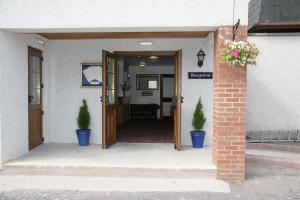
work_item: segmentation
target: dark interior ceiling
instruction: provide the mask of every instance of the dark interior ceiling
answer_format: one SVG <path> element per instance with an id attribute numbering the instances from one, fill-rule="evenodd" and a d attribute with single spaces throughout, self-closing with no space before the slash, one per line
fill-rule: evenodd
<path id="1" fill-rule="evenodd" d="M 174 57 L 170 56 L 160 56 L 155 59 L 151 59 L 150 56 L 132 56 L 128 57 L 123 57 L 124 61 L 125 62 L 129 65 L 127 66 L 139 66 L 140 62 L 145 62 L 146 66 L 167 66 L 165 67 L 173 66 L 174 64 Z"/>

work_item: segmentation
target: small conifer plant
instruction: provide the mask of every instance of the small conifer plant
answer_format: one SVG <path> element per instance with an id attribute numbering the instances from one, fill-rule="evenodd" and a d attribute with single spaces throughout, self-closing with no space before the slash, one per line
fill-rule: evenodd
<path id="1" fill-rule="evenodd" d="M 88 109 L 87 103 L 85 99 L 82 100 L 83 104 L 80 108 L 77 120 L 77 122 L 79 129 L 88 129 L 90 124 L 90 115 Z"/>
<path id="2" fill-rule="evenodd" d="M 206 117 L 205 119 L 204 114 L 202 109 L 203 107 L 201 102 L 201 98 L 199 98 L 199 99 L 193 114 L 193 119 L 192 124 L 195 130 L 199 131 L 202 130 L 203 127 L 206 121 Z"/>

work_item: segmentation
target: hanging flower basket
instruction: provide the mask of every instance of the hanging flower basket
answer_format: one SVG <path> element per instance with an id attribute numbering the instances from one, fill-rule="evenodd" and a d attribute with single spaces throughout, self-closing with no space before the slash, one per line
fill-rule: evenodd
<path id="1" fill-rule="evenodd" d="M 237 66 L 245 67 L 249 64 L 250 65 L 256 65 L 256 58 L 259 53 L 259 51 L 255 46 L 253 43 L 241 41 L 232 41 L 226 40 L 225 45 L 223 49 L 222 56 L 223 63 L 226 64 Z"/>

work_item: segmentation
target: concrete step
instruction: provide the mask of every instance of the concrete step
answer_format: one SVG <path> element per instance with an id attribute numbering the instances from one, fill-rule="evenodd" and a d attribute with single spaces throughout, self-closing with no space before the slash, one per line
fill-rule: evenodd
<path id="1" fill-rule="evenodd" d="M 267 150 L 247 149 L 246 152 L 246 163 L 249 164 L 259 164 L 268 166 L 270 165 L 279 167 L 288 168 L 300 169 L 300 154 L 296 153 L 286 152 L 281 151 Z"/>
<path id="2" fill-rule="evenodd" d="M 132 167 L 128 168 L 124 167 L 64 167 L 46 166 L 12 165 L 3 165 L 2 171 L 0 171 L 0 175 L 40 175 L 63 176 L 75 176 L 98 177 L 114 177 L 151 178 L 164 178 L 175 179 L 179 178 L 190 179 L 216 179 L 217 173 L 217 169 L 193 169 L 161 168 L 163 169 L 155 168 L 138 168 Z"/>
<path id="3" fill-rule="evenodd" d="M 292 142 L 288 143 L 247 143 L 247 149 L 253 149 L 268 150 L 283 151 L 287 152 L 298 153 L 300 154 L 300 142 Z"/>
<path id="4" fill-rule="evenodd" d="M 89 177 L 67 176 L 34 176 L 17 175 L 13 176 L 9 175 L 2 175 L 0 178 L 0 191 L 23 190 L 56 190 L 54 191 L 63 190 L 90 191 L 113 192 L 189 192 L 216 192 L 229 193 L 230 189 L 229 184 L 223 181 L 217 180 L 199 179 L 172 179 L 150 178 L 138 178 L 104 177 Z"/>

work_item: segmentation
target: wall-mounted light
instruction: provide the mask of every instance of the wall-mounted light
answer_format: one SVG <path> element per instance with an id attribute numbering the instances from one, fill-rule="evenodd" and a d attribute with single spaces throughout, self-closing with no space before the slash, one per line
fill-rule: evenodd
<path id="1" fill-rule="evenodd" d="M 197 63 L 199 67 L 202 67 L 203 66 L 203 62 L 206 55 L 205 54 L 203 50 L 201 48 L 200 51 L 197 53 L 198 63 Z"/>
<path id="2" fill-rule="evenodd" d="M 43 39 L 37 38 L 36 37 L 35 42 L 43 46 L 45 46 L 45 41 L 41 40 Z"/>

